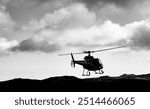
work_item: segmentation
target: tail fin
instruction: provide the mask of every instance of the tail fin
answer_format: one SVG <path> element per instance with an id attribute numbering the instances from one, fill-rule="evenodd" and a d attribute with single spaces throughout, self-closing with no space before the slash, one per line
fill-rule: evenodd
<path id="1" fill-rule="evenodd" d="M 74 67 L 75 67 L 75 62 L 72 52 L 71 54 L 71 59 L 72 57 L 71 66 Z"/>

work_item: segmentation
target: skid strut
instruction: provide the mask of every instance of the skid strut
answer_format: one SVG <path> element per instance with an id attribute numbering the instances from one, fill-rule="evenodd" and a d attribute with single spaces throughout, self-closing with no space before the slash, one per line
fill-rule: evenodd
<path id="1" fill-rule="evenodd" d="M 103 74 L 105 72 L 102 70 L 98 70 L 98 72 L 95 71 L 95 74 Z"/>
<path id="2" fill-rule="evenodd" d="M 82 76 L 90 76 L 90 71 L 88 69 L 85 75 L 85 70 L 84 68 Z"/>

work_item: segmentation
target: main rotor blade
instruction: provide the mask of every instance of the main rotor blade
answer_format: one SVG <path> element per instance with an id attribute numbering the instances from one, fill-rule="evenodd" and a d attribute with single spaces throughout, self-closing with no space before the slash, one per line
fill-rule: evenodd
<path id="1" fill-rule="evenodd" d="M 70 55 L 72 54 L 70 53 L 66 53 L 68 54 L 59 54 L 59 56 Z M 85 54 L 82 52 L 78 52 L 80 53 L 71 53 L 76 55 L 77 54 Z"/>
<path id="2" fill-rule="evenodd" d="M 86 51 L 75 53 L 71 53 L 75 55 L 77 54 L 81 54 L 90 53 L 99 52 L 111 50 L 116 49 L 127 47 L 127 45 L 122 45 L 124 46 L 113 47 L 99 50 L 91 51 Z M 59 56 L 70 55 L 72 54 L 70 53 L 66 53 L 68 54 L 59 54 Z"/>
<path id="3" fill-rule="evenodd" d="M 91 51 L 92 53 L 96 52 L 100 52 L 105 51 L 116 49 L 127 47 L 127 45 L 122 46 L 116 47 L 115 47 L 103 49 L 99 50 Z"/>

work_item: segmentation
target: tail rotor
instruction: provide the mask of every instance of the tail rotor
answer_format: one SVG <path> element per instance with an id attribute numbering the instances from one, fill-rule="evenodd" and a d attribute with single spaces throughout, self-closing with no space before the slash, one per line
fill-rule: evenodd
<path id="1" fill-rule="evenodd" d="M 75 68 L 75 62 L 72 52 L 71 55 L 71 59 L 72 57 L 71 66 Z"/>

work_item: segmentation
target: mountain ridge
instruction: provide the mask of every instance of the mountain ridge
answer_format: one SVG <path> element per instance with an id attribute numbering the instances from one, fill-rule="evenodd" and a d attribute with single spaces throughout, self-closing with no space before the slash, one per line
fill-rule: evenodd
<path id="1" fill-rule="evenodd" d="M 150 91 L 150 74 L 137 75 L 131 74 L 124 74 L 122 75 L 117 77 L 103 76 L 95 78 L 88 78 L 82 79 L 72 76 L 60 76 L 47 78 L 42 80 L 30 79 L 26 79 L 18 78 L 2 82 L 0 82 L 0 91 L 9 92 L 92 92 L 90 91 L 99 92 L 112 92 L 116 91 L 126 92 L 135 92 L 140 91 L 145 92 Z"/>

